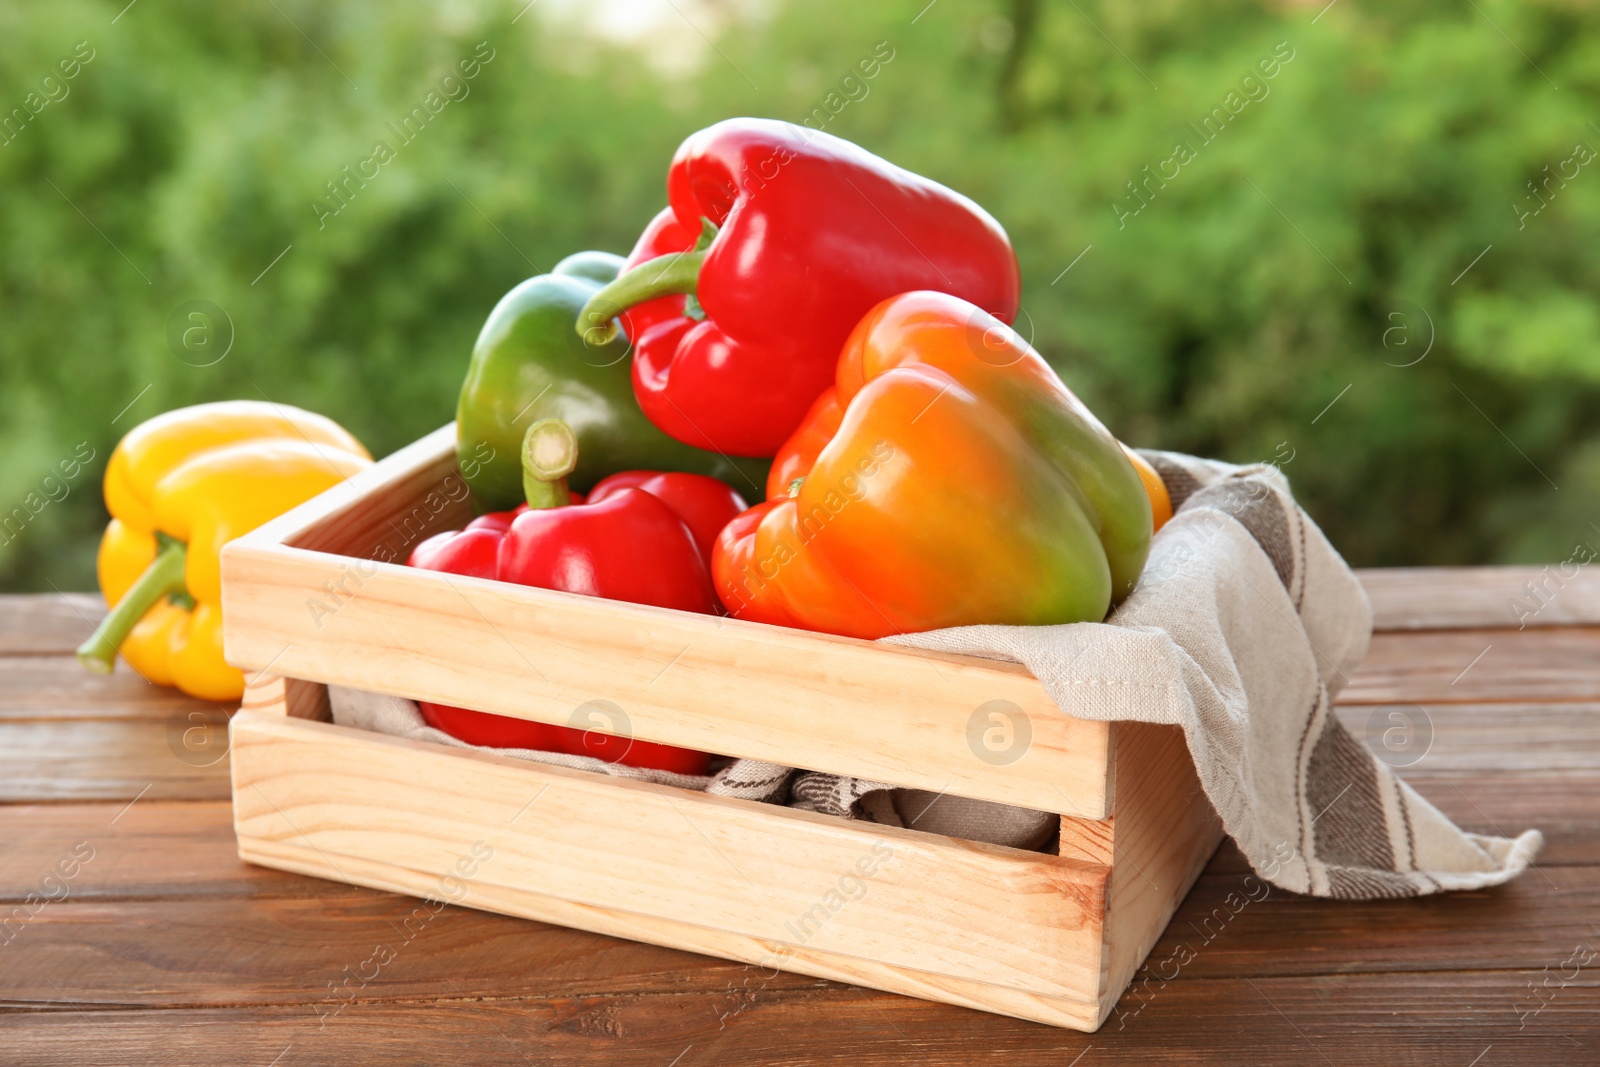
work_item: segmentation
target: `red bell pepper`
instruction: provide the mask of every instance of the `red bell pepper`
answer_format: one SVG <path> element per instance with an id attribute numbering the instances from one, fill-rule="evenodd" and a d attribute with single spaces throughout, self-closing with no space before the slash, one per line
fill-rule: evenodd
<path id="1" fill-rule="evenodd" d="M 688 473 L 624 472 L 602 480 L 585 500 L 564 484 L 576 461 L 576 437 L 566 423 L 544 419 L 528 429 L 523 454 L 527 503 L 518 509 L 479 516 L 460 531 L 437 535 L 416 547 L 407 563 L 415 567 L 703 613 L 720 611 L 709 577 L 709 550 L 722 526 L 746 507 L 739 495 L 717 479 Z M 422 714 L 428 723 L 468 743 L 507 748 L 525 748 L 592 756 L 611 762 L 690 774 L 705 774 L 709 756 L 703 752 L 422 701 Z"/>
<path id="2" fill-rule="evenodd" d="M 613 497 L 626 488 L 641 489 L 667 504 L 689 528 L 709 567 L 712 550 L 720 532 L 730 519 L 748 507 L 738 492 L 716 478 L 684 472 L 624 471 L 606 477 L 594 486 L 588 496 L 589 504 L 597 504 Z"/>
<path id="3" fill-rule="evenodd" d="M 527 510 L 525 502 L 515 510 L 490 513 L 474 518 L 464 529 L 440 534 L 421 542 L 407 560 L 409 566 L 456 574 L 489 579 L 496 579 L 499 547 L 516 516 Z"/>
<path id="4" fill-rule="evenodd" d="M 743 118 L 724 121 L 688 137 L 674 156 L 668 175 L 668 207 L 649 224 L 630 255 L 622 275 L 593 296 L 580 314 L 577 329 L 592 344 L 615 337 L 617 316 L 634 346 L 634 390 L 642 410 L 659 428 L 683 442 L 731 455 L 772 456 L 800 423 L 812 401 L 831 384 L 842 345 L 863 314 L 888 297 L 910 290 L 937 290 L 961 297 L 1009 324 L 1017 314 L 1020 286 L 1018 263 L 1002 227 L 974 201 L 831 135 L 781 122 Z"/>

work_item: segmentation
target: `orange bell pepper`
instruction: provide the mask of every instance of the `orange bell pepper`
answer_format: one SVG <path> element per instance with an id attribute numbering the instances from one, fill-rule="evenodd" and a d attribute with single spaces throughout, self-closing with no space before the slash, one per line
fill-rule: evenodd
<path id="1" fill-rule="evenodd" d="M 766 502 L 742 514 L 723 530 L 713 556 L 713 576 L 725 604 L 736 617 L 864 638 L 976 623 L 1039 624 L 1097 621 L 1132 590 L 1143 568 L 1153 530 L 1151 491 L 1130 456 L 1030 345 L 995 317 L 953 296 L 926 291 L 902 294 L 878 304 L 858 325 L 841 351 L 835 386 L 822 395 L 774 459 Z"/>
<path id="2" fill-rule="evenodd" d="M 1148 461 L 1124 444 L 1122 448 L 1141 479 L 1151 504 L 1153 532 L 1158 531 L 1174 516 L 1170 495 L 1160 475 Z"/>

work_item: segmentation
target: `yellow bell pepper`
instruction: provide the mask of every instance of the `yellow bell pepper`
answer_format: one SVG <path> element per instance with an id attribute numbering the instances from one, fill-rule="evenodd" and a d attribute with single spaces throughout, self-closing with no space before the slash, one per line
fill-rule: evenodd
<path id="1" fill-rule="evenodd" d="M 223 659 L 219 552 L 223 544 L 258 527 L 371 464 L 370 454 L 355 438 L 328 418 L 287 406 L 255 401 L 227 401 L 183 408 L 157 416 L 130 431 L 111 454 L 104 481 L 104 500 L 112 517 L 100 544 L 97 566 L 100 588 L 112 609 L 77 653 L 81 662 L 95 673 L 110 673 L 117 653 L 149 681 L 210 700 L 235 700 L 243 693 L 243 674 Z"/>

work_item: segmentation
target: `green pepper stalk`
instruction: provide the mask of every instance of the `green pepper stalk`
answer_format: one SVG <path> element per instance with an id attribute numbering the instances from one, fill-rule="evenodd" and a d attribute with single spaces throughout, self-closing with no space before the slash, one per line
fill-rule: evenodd
<path id="1" fill-rule="evenodd" d="M 600 479 L 618 471 L 643 469 L 708 474 L 734 486 L 749 499 L 759 498 L 770 462 L 763 459 L 730 458 L 679 442 L 655 427 L 643 414 L 634 396 L 629 340 L 621 336 L 599 347 L 586 345 L 575 330 L 581 308 L 609 279 L 615 279 L 624 259 L 604 252 L 582 252 L 566 258 L 549 274 L 527 279 L 509 292 L 488 317 L 474 348 L 457 407 L 458 461 L 479 507 L 489 512 L 513 508 L 523 497 L 522 449 L 529 426 L 543 418 L 561 418 L 577 436 L 579 457 L 570 478 L 572 490 L 586 493 Z"/>
<path id="2" fill-rule="evenodd" d="M 580 331 L 587 345 L 604 345 L 616 339 L 622 333 L 615 317 L 635 305 L 667 295 L 687 295 L 692 305 L 685 311 L 692 318 L 704 318 L 695 295 L 700 272 L 718 228 L 708 219 L 702 218 L 702 233 L 691 250 L 644 263 L 615 279 L 590 298 L 579 315 Z"/>

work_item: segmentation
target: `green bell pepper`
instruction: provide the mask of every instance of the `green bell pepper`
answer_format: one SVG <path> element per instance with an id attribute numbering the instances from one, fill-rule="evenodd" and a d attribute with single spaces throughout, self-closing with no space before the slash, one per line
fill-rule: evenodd
<path id="1" fill-rule="evenodd" d="M 731 458 L 682 443 L 656 428 L 640 410 L 633 391 L 629 342 L 621 336 L 604 345 L 587 345 L 576 332 L 579 310 L 604 284 L 616 278 L 624 259 L 610 253 L 587 251 L 568 256 L 548 274 L 526 279 L 503 297 L 490 314 L 477 339 L 459 399 L 457 414 L 458 454 L 463 475 L 483 510 L 508 510 L 522 500 L 521 444 L 528 427 L 543 418 L 565 421 L 578 436 L 578 466 L 568 479 L 572 489 L 585 492 L 604 476 L 623 470 L 689 471 L 721 478 L 749 500 L 760 499 L 770 460 Z"/>

